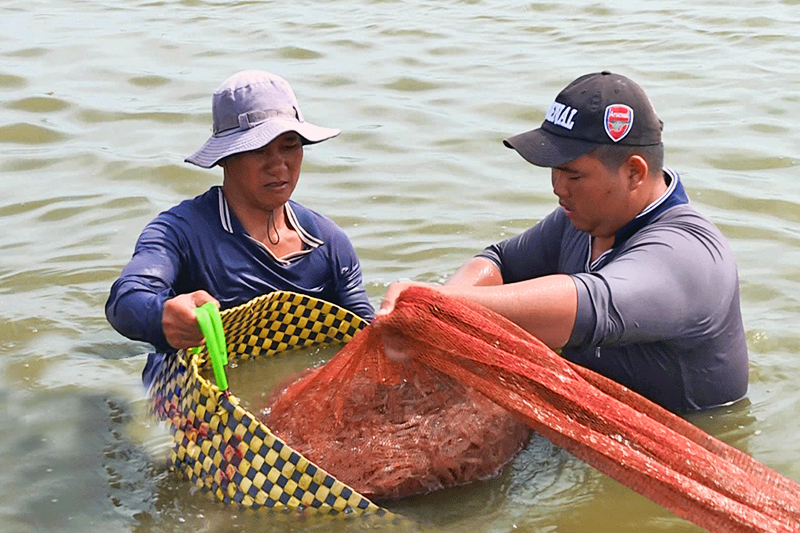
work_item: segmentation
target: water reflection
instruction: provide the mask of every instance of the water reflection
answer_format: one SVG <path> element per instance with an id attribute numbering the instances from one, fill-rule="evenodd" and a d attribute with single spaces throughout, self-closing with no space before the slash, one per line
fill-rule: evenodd
<path id="1" fill-rule="evenodd" d="M 4 112 L 0 128 L 0 224 L 0 393 L 6 424 L 0 436 L 2 527 L 10 531 L 235 531 L 336 531 L 367 529 L 351 522 L 249 512 L 225 506 L 165 469 L 166 435 L 146 417 L 139 379 L 146 347 L 122 339 L 107 326 L 101 310 L 110 284 L 127 261 L 140 229 L 160 211 L 221 181 L 221 173 L 196 171 L 181 163 L 208 135 L 208 96 L 218 80 L 244 67 L 280 71 L 310 106 L 304 112 L 344 131 L 334 144 L 309 149 L 297 198 L 334 218 L 349 234 L 363 260 L 369 296 L 377 304 L 388 283 L 400 277 L 439 282 L 482 246 L 526 229 L 555 206 L 547 171 L 530 167 L 501 145 L 500 139 L 539 123 L 553 94 L 580 73 L 609 68 L 626 73 L 646 86 L 664 122 L 668 164 L 680 170 L 692 201 L 723 229 L 737 257 L 751 360 L 751 384 L 747 402 L 689 417 L 697 425 L 794 479 L 800 479 L 796 436 L 800 431 L 799 357 L 800 287 L 800 137 L 795 118 L 800 91 L 800 12 L 796 0 L 717 4 L 665 0 L 654 4 L 614 0 L 595 6 L 573 0 L 521 4 L 502 0 L 419 2 L 333 0 L 313 3 L 220 2 L 203 0 L 66 3 L 62 0 L 9 0 L 1 3 L 0 106 Z M 501 478 L 396 505 L 423 531 L 671 531 L 698 530 L 536 437 Z M 259 403 L 263 389 L 257 384 L 234 386 Z"/>

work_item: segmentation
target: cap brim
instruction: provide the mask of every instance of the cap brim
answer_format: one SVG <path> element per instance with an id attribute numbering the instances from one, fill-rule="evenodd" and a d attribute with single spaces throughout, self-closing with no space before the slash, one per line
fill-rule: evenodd
<path id="1" fill-rule="evenodd" d="M 304 144 L 314 144 L 334 137 L 340 134 L 342 130 L 316 126 L 309 123 L 283 118 L 274 118 L 245 131 L 234 131 L 230 134 L 212 135 L 200 149 L 185 159 L 186 162 L 194 164 L 203 168 L 211 168 L 222 159 L 234 154 L 258 149 L 264 146 L 285 132 L 292 131 L 296 132 L 303 138 Z"/>
<path id="2" fill-rule="evenodd" d="M 527 161 L 537 166 L 553 168 L 573 160 L 587 153 L 598 146 L 598 144 L 586 141 L 566 138 L 551 133 L 540 128 L 507 138 L 503 141 L 504 145 L 515 150 Z"/>

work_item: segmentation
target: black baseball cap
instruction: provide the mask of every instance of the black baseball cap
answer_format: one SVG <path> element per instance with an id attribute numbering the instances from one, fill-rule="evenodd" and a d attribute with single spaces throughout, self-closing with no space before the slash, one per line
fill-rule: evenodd
<path id="1" fill-rule="evenodd" d="M 541 126 L 537 129 L 516 135 L 503 141 L 506 146 L 514 149 L 525 159 L 534 165 L 553 168 L 577 158 L 602 145 L 648 146 L 660 144 L 663 124 L 658 118 L 652 104 L 640 86 L 627 77 L 606 71 L 584 75 L 575 80 L 561 91 L 549 109 Z"/>

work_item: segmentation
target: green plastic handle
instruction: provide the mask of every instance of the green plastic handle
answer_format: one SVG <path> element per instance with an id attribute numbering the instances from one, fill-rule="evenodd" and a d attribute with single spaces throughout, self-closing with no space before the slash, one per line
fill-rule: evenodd
<path id="1" fill-rule="evenodd" d="M 227 379 L 224 368 L 228 363 L 226 343 L 221 319 L 219 311 L 213 302 L 209 302 L 195 309 L 195 313 L 201 330 L 205 336 L 207 349 L 211 362 L 214 375 L 218 387 L 222 392 L 228 389 Z"/>

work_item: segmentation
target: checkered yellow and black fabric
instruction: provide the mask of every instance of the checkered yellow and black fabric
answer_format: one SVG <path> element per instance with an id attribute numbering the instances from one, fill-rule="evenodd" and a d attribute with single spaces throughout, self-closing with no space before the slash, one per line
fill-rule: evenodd
<path id="1" fill-rule="evenodd" d="M 200 374 L 208 359 L 204 350 L 194 355 L 182 350 L 175 356 L 167 358 L 149 391 L 154 414 L 167 423 L 173 435 L 174 444 L 170 454 L 170 464 L 198 486 L 207 488 L 223 502 L 234 502 L 246 507 L 266 507 L 296 509 L 317 509 L 332 513 L 357 513 L 390 514 L 297 453 L 240 405 L 236 396 L 224 394 Z M 290 292 L 276 292 L 255 299 L 247 304 L 221 312 L 229 360 L 240 360 L 271 355 L 299 348 L 346 342 L 367 323 L 350 312 L 332 304 Z"/>

